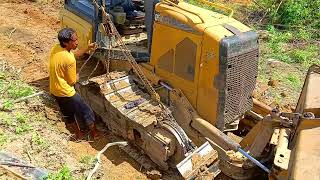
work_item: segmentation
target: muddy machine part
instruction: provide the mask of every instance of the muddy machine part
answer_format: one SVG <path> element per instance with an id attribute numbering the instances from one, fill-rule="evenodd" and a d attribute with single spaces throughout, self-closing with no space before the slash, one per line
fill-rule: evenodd
<path id="1" fill-rule="evenodd" d="M 280 130 L 279 138 L 277 148 L 277 150 L 274 161 L 274 168 L 277 179 L 306 179 L 315 180 L 320 178 L 320 167 L 319 163 L 320 159 L 320 155 L 319 151 L 320 143 L 319 137 L 320 131 L 320 96 L 319 92 L 320 74 L 320 66 L 316 65 L 312 65 L 309 69 L 296 109 L 295 113 L 287 115 L 294 127 L 289 129 L 288 128 Z"/>
<path id="2" fill-rule="evenodd" d="M 186 167 L 189 171 L 182 174 L 185 178 L 190 178 L 196 174 L 190 173 L 202 167 L 207 170 L 213 164 L 217 162 L 217 152 L 207 143 L 202 146 L 198 149 L 193 145 L 191 140 L 187 138 L 183 130 L 177 125 L 166 121 L 161 115 L 162 110 L 157 102 L 151 99 L 150 95 L 143 91 L 136 83 L 133 76 L 123 72 L 112 71 L 109 74 L 112 80 L 106 81 L 106 76 L 103 75 L 91 78 L 89 84 L 85 85 L 79 85 L 78 90 L 82 96 L 102 119 L 110 130 L 116 134 L 119 135 L 133 143 L 137 148 L 142 149 L 145 154 L 156 164 L 163 170 L 167 170 L 169 167 L 173 167 L 187 157 L 191 158 L 196 157 L 191 164 Z"/>
<path id="3" fill-rule="evenodd" d="M 166 171 L 169 167 L 176 167 L 185 179 L 192 179 L 198 176 L 209 176 L 212 178 L 219 174 L 220 170 L 218 167 L 218 154 L 227 158 L 219 164 L 225 164 L 221 171 L 232 177 L 240 179 L 248 176 L 248 170 L 253 170 L 257 166 L 268 173 L 271 171 L 255 159 L 259 158 L 264 146 L 255 149 L 255 156 L 252 155 L 250 150 L 254 149 L 255 146 L 252 145 L 253 140 L 246 144 L 254 147 L 245 149 L 223 132 L 237 130 L 240 119 L 252 108 L 252 97 L 250 97 L 256 82 L 259 49 L 258 49 L 257 34 L 250 30 L 252 30 L 234 19 L 215 12 L 207 11 L 184 2 L 164 0 L 156 5 L 150 62 L 137 64 L 119 34 L 107 13 L 103 3 L 101 4 L 94 0 L 92 1 L 92 6 L 99 22 L 94 22 L 94 31 L 99 31 L 108 40 L 108 47 L 101 47 L 92 57 L 99 57 L 89 62 L 95 64 L 93 70 L 87 74 L 79 74 L 87 79 L 77 84 L 77 90 L 81 95 L 102 119 L 111 131 L 129 141 L 132 146 L 143 151 L 159 168 Z M 66 17 L 61 23 L 80 24 L 82 20 L 77 15 L 64 11 Z M 112 60 L 112 48 L 116 48 L 122 53 L 123 60 Z M 244 159 L 251 162 L 248 169 L 243 168 Z M 240 172 L 240 175 L 227 174 L 235 169 Z M 232 11 L 221 9 L 232 16 Z M 88 37 L 88 34 L 81 36 L 83 38 Z M 78 32 L 86 32 L 89 28 Z M 99 73 L 92 73 L 101 69 Z M 182 113 L 177 112 L 177 109 L 180 109 Z M 89 34 L 95 37 L 95 33 Z M 185 103 L 180 103 L 182 99 Z M 164 38 L 170 35 L 170 38 Z"/>
<path id="4" fill-rule="evenodd" d="M 186 158 L 191 159 L 192 164 L 179 163 L 183 168 L 187 170 L 182 173 L 182 177 L 190 179 L 202 172 L 207 173 L 209 169 L 217 166 L 217 153 L 208 142 L 197 148 L 192 141 L 176 121 L 168 107 L 161 102 L 159 96 L 125 45 L 111 20 L 104 7 L 99 5 L 96 1 L 93 1 L 94 5 L 102 12 L 103 22 L 100 26 L 100 30 L 104 35 L 110 39 L 109 44 L 114 42 L 122 52 L 125 59 L 123 63 L 129 65 L 127 71 L 120 71 L 119 67 L 110 68 L 111 59 L 110 54 L 105 54 L 106 60 L 102 59 L 98 60 L 96 68 L 101 60 L 107 73 L 89 79 L 92 74 L 91 72 L 88 79 L 78 85 L 78 90 L 84 98 L 112 131 L 133 143 L 136 147 L 142 149 L 144 153 L 148 155 L 152 161 L 156 164 L 163 170 L 167 170 L 169 167 L 173 167 Z M 213 172 L 213 178 L 218 172 Z M 213 170 L 218 171 L 218 167 Z"/>
<path id="5" fill-rule="evenodd" d="M 248 134 L 242 141 L 240 144 L 254 156 L 260 156 L 265 148 L 269 149 L 268 153 L 271 172 L 269 175 L 269 179 L 285 180 L 290 179 L 319 179 L 319 172 L 320 167 L 318 163 L 320 159 L 319 149 L 320 143 L 318 136 L 320 131 L 320 96 L 319 92 L 320 74 L 320 66 L 314 65 L 309 68 L 295 112 L 291 113 L 281 112 L 277 109 L 271 110 L 270 114 L 264 117 Z M 270 111 L 269 106 L 264 111 Z"/>

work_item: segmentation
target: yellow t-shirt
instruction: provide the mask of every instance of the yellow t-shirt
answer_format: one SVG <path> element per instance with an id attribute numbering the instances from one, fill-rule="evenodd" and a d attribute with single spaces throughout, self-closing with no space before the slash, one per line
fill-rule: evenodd
<path id="1" fill-rule="evenodd" d="M 76 82 L 76 62 L 74 54 L 61 47 L 60 44 L 55 44 L 51 50 L 50 56 L 49 69 L 50 89 L 50 93 L 58 97 L 70 97 L 74 95 L 75 93 L 74 85 Z"/>

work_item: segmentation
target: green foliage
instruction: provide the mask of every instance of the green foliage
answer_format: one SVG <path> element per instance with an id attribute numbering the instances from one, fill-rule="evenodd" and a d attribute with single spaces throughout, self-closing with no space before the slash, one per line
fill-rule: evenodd
<path id="1" fill-rule="evenodd" d="M 16 134 L 21 134 L 28 131 L 32 129 L 32 126 L 27 123 L 29 123 L 28 121 L 30 117 L 28 113 L 23 112 L 19 112 L 13 115 L 13 114 L 6 112 L 0 112 L 0 121 L 7 129 L 11 129 L 13 128 Z"/>
<path id="2" fill-rule="evenodd" d="M 293 88 L 298 89 L 302 87 L 302 82 L 296 74 L 289 73 L 286 78 L 288 82 Z"/>
<path id="3" fill-rule="evenodd" d="M 16 99 L 18 98 L 27 96 L 33 94 L 34 92 L 33 88 L 29 86 L 18 80 L 14 81 L 11 81 L 9 85 L 8 90 L 7 90 L 9 98 Z"/>
<path id="4" fill-rule="evenodd" d="M 316 29 L 320 29 L 320 0 L 261 0 L 256 2 L 261 6 L 255 6 L 256 11 L 263 11 L 263 15 L 267 11 L 268 18 L 270 23 L 275 24 L 280 24 L 286 27 L 301 27 L 298 29 L 304 28 L 309 29 L 311 28 Z M 313 36 L 315 37 L 319 37 L 319 33 L 314 33 Z M 260 8 L 265 6 L 265 9 Z"/>
<path id="5" fill-rule="evenodd" d="M 44 179 L 48 180 L 71 180 L 73 179 L 71 173 L 70 168 L 65 165 L 64 165 L 61 170 L 57 173 L 49 174 L 47 178 Z"/>
<path id="6" fill-rule="evenodd" d="M 292 33 L 288 32 L 281 32 L 276 29 L 272 26 L 268 26 L 267 29 L 269 33 L 269 37 L 266 44 L 268 49 L 269 49 L 269 52 L 263 52 L 261 53 L 265 54 L 266 58 L 272 58 L 280 60 L 286 62 L 290 62 L 291 60 L 291 58 L 285 52 L 285 44 L 290 41 L 293 37 Z"/>
<path id="7" fill-rule="evenodd" d="M 6 134 L 0 133 L 0 148 L 2 146 L 9 141 L 9 138 Z"/>
<path id="8" fill-rule="evenodd" d="M 3 108 L 5 109 L 9 109 L 13 108 L 14 105 L 13 100 L 9 100 L 11 99 L 7 100 L 3 103 Z"/>
<path id="9" fill-rule="evenodd" d="M 5 127 L 9 129 L 14 128 L 16 134 L 21 134 L 28 131 L 32 129 L 32 126 L 28 124 L 28 121 L 30 117 L 27 113 L 21 112 L 19 112 L 14 115 L 13 115 L 10 113 L 4 112 L 0 112 L 0 121 Z"/>
<path id="10" fill-rule="evenodd" d="M 307 68 L 313 64 L 320 64 L 320 47 L 315 45 L 309 41 L 313 40 L 312 39 L 310 33 L 303 30 L 295 32 L 293 31 L 282 31 L 278 30 L 272 26 L 268 26 L 267 31 L 269 32 L 269 36 L 265 43 L 266 43 L 267 50 L 262 50 L 263 57 L 268 58 L 272 58 L 288 63 L 294 63 L 301 64 L 305 68 Z"/>
<path id="11" fill-rule="evenodd" d="M 32 127 L 28 124 L 25 123 L 23 124 L 18 125 L 15 129 L 15 133 L 17 134 L 21 134 L 30 130 L 32 130 Z"/>
<path id="12" fill-rule="evenodd" d="M 270 34 L 270 41 L 274 43 L 284 43 L 288 42 L 293 39 L 293 34 L 289 31 L 282 32 L 277 29 L 273 26 L 272 25 L 268 25 L 266 28 Z"/>
<path id="13" fill-rule="evenodd" d="M 24 114 L 26 113 L 19 112 L 15 115 L 17 120 L 19 123 L 26 123 L 29 118 L 28 115 Z"/>
<path id="14" fill-rule="evenodd" d="M 3 109 L 9 109 L 13 108 L 14 104 L 14 100 L 23 97 L 30 95 L 34 93 L 34 88 L 23 82 L 19 80 L 20 75 L 20 71 L 13 68 L 9 66 L 5 62 L 0 60 L 0 101 L 3 105 Z"/>
<path id="15" fill-rule="evenodd" d="M 19 112 L 15 114 L 15 118 L 18 124 L 18 125 L 15 129 L 16 134 L 21 134 L 30 130 L 32 130 L 32 126 L 31 125 L 30 126 L 28 121 L 29 119 L 30 118 L 28 114 L 23 112 Z"/>
<path id="16" fill-rule="evenodd" d="M 297 30 L 298 32 L 294 35 L 296 35 L 296 39 L 299 39 L 301 41 L 305 41 L 312 40 L 312 34 L 311 32 L 301 28 L 302 29 Z"/>
<path id="17" fill-rule="evenodd" d="M 320 50 L 318 46 L 310 45 L 302 49 L 295 49 L 290 52 L 290 54 L 294 62 L 309 66 L 313 63 L 319 63 L 319 59 L 316 58 L 319 56 L 319 50 Z"/>
<path id="18" fill-rule="evenodd" d="M 38 146 L 42 149 L 47 149 L 49 146 L 48 142 L 43 138 L 36 132 L 33 132 L 32 135 L 32 143 L 37 145 Z"/>
<path id="19" fill-rule="evenodd" d="M 81 157 L 81 158 L 79 162 L 85 164 L 85 165 L 89 165 L 93 162 L 94 158 L 93 156 L 85 156 Z"/>
<path id="20" fill-rule="evenodd" d="M 275 16 L 276 21 L 282 24 L 303 26 L 307 26 L 315 28 L 320 28 L 320 0 L 286 0 L 283 5 L 279 8 L 278 12 Z"/>
<path id="21" fill-rule="evenodd" d="M 12 116 L 9 116 L 9 114 L 5 112 L 0 112 L 0 118 L 1 124 L 3 124 L 7 127 L 8 127 L 12 126 L 14 122 L 12 121 L 14 120 Z"/>

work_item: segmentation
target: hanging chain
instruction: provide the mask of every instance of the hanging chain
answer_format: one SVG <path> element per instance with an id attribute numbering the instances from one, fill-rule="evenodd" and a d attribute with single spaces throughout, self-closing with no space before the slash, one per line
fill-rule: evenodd
<path id="1" fill-rule="evenodd" d="M 153 99 L 157 101 L 158 102 L 160 102 L 160 98 L 159 96 L 154 89 L 151 84 L 148 80 L 143 73 L 143 72 L 131 54 L 129 49 L 127 48 L 120 35 L 116 29 L 113 23 L 110 18 L 110 16 L 106 13 L 105 8 L 102 7 L 97 4 L 96 0 L 92 0 L 95 6 L 99 8 L 99 10 L 101 10 L 104 21 L 105 28 L 108 34 L 112 35 L 115 39 L 116 46 L 117 45 L 118 45 L 126 60 L 128 60 L 134 71 L 138 76 L 141 80 L 147 90 Z"/>
<path id="2" fill-rule="evenodd" d="M 162 115 L 167 119 L 175 122 L 174 118 L 169 110 L 165 106 L 161 101 L 160 98 L 159 94 L 156 92 L 151 84 L 144 74 L 137 62 L 136 62 L 129 49 L 122 40 L 122 38 L 111 20 L 109 15 L 106 13 L 105 8 L 100 6 L 96 1 L 97 0 L 92 0 L 93 4 L 102 12 L 103 23 L 104 27 L 103 27 L 106 34 L 109 38 L 110 42 L 110 45 L 112 41 L 111 37 L 114 37 L 115 41 L 115 45 L 119 47 L 125 58 L 130 64 L 134 71 L 138 76 L 147 90 L 153 100 L 155 100 L 159 105 L 162 110 L 163 108 Z M 109 64 L 110 58 L 109 56 L 107 59 L 107 64 Z M 107 65 L 107 68 L 109 68 L 109 65 Z"/>
<path id="3" fill-rule="evenodd" d="M 112 47 L 112 39 L 113 38 L 109 37 L 109 45 L 108 54 L 106 67 L 106 71 L 107 73 L 105 74 L 109 75 L 110 69 L 110 64 Z"/>
<path id="4" fill-rule="evenodd" d="M 80 68 L 78 74 L 80 74 L 85 66 L 92 57 L 94 53 L 93 51 L 90 55 L 85 61 Z"/>
<path id="5" fill-rule="evenodd" d="M 106 68 L 107 68 L 107 77 L 109 73 L 110 57 L 110 52 L 112 48 L 112 37 L 114 37 L 115 45 L 120 48 L 120 50 L 126 59 L 130 64 L 134 71 L 142 82 L 145 87 L 153 100 L 157 102 L 162 110 L 160 113 L 164 120 L 170 120 L 168 121 L 164 121 L 160 120 L 160 123 L 169 125 L 177 132 L 185 145 L 186 151 L 187 153 L 195 147 L 191 141 L 187 136 L 181 127 L 180 127 L 167 107 L 161 102 L 159 94 L 155 90 L 152 85 L 146 77 L 138 64 L 132 55 L 129 49 L 122 40 L 122 38 L 111 20 L 109 15 L 105 12 L 105 6 L 101 7 L 96 1 L 97 0 L 92 0 L 93 4 L 102 12 L 103 24 L 103 29 L 106 34 L 109 38 L 109 49 Z"/>

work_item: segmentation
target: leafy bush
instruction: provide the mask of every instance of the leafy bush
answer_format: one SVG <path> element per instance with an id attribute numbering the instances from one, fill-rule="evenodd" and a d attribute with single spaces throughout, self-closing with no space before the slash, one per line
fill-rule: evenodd
<path id="1" fill-rule="evenodd" d="M 34 93 L 35 89 L 27 84 L 20 80 L 20 76 L 21 70 L 18 70 L 8 65 L 4 60 L 0 59 L 0 103 L 3 107 L 1 108 L 6 109 L 11 109 L 14 105 L 13 101 L 16 99 L 30 95 Z"/>
<path id="2" fill-rule="evenodd" d="M 304 49 L 296 49 L 292 51 L 291 50 L 290 56 L 292 57 L 293 61 L 297 63 L 304 64 L 309 61 L 311 62 L 313 59 L 314 58 L 318 56 L 318 49 L 314 46 L 310 46 Z M 312 63 L 316 63 L 318 62 L 314 62 Z M 315 58 L 314 60 L 316 60 Z"/>
<path id="3" fill-rule="evenodd" d="M 266 29 L 268 32 L 269 37 L 264 41 L 265 45 L 267 49 L 262 50 L 263 57 L 276 59 L 288 63 L 295 63 L 300 64 L 304 67 L 307 68 L 313 64 L 320 64 L 320 47 L 314 44 L 313 41 L 311 33 L 309 33 L 303 30 L 299 31 L 281 31 L 277 29 L 273 26 L 269 25 Z"/>
<path id="4" fill-rule="evenodd" d="M 267 13 L 266 20 L 269 20 L 265 23 L 271 23 L 277 26 L 282 28 L 298 30 L 305 34 L 301 34 L 305 38 L 311 35 L 316 38 L 320 37 L 319 33 L 320 23 L 320 0 L 260 0 L 257 5 L 254 6 L 255 11 L 262 12 L 259 14 L 263 14 Z M 265 6 L 265 9 L 260 8 Z M 308 33 L 305 32 L 312 32 L 312 34 Z M 305 31 L 301 31 L 302 28 Z"/>
<path id="5" fill-rule="evenodd" d="M 5 134 L 4 133 L 0 133 L 0 147 L 9 141 L 9 137 Z"/>
<path id="6" fill-rule="evenodd" d="M 274 14 L 275 21 L 282 24 L 297 26 L 303 26 L 301 27 L 307 26 L 315 28 L 320 28 L 320 0 L 286 0 L 279 8 L 279 9 L 276 14 Z"/>
<path id="7" fill-rule="evenodd" d="M 43 179 L 50 180 L 71 180 L 73 179 L 71 173 L 71 172 L 68 166 L 63 166 L 61 170 L 58 173 L 54 174 L 49 174 L 48 177 L 47 177 Z"/>

